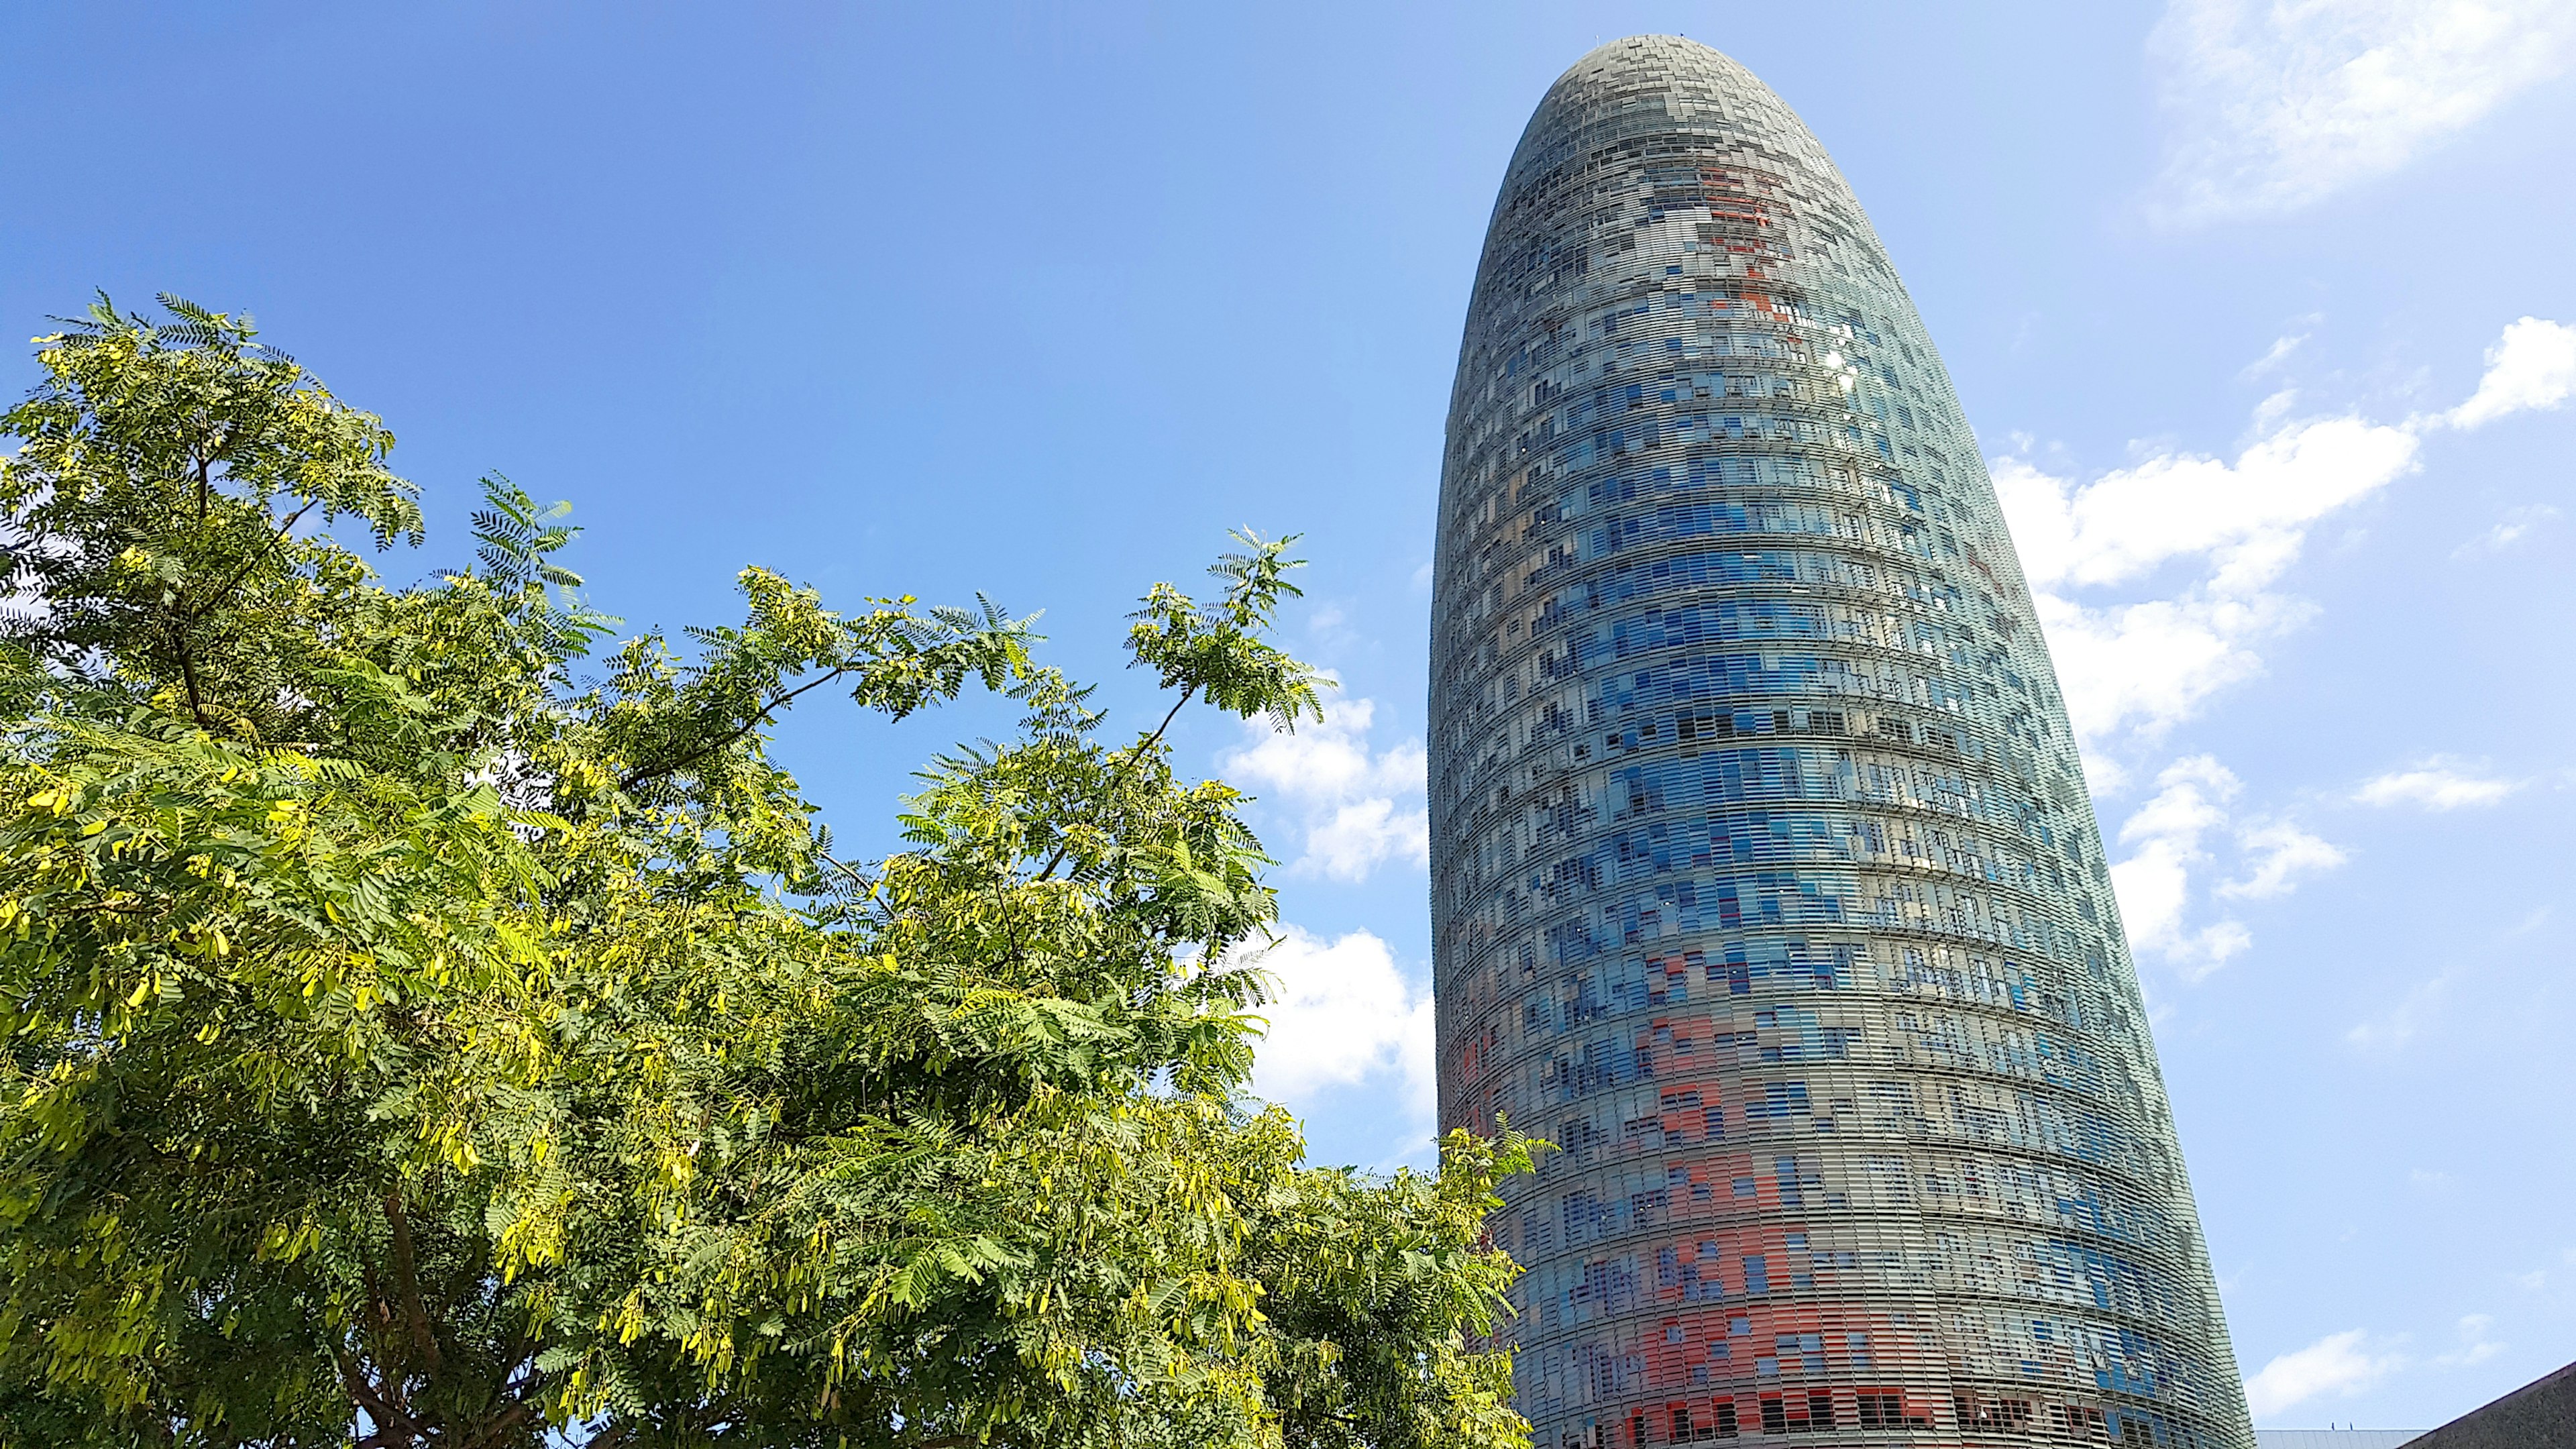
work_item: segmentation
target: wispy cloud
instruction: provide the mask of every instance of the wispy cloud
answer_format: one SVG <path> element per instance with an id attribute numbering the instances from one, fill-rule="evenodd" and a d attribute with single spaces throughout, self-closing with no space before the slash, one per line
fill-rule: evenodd
<path id="1" fill-rule="evenodd" d="M 2242 369 L 2239 378 L 2250 379 L 2262 376 L 2285 362 L 2292 353 L 2307 340 L 2308 333 L 2284 334 L 2276 339 L 2264 355 Z"/>
<path id="2" fill-rule="evenodd" d="M 2390 1001 L 2384 992 L 2375 998 L 2388 1003 L 2348 1028 L 2344 1040 L 2351 1046 L 2368 1053 L 2395 1053 L 2438 1024 L 2453 997 L 2466 989 L 2466 999 L 2479 1000 L 2479 988 L 2474 979 L 2483 964 L 2505 954 L 2495 948 L 2527 937 L 2547 924 L 2555 912 L 2547 904 L 2528 912 L 2511 925 L 2492 931 L 2492 945 L 2457 956 L 2433 974 L 2414 981 Z M 2373 999 L 2367 988 L 2355 994 L 2365 1002 Z M 2408 958 L 2408 963 L 2421 969 L 2421 958 Z"/>
<path id="3" fill-rule="evenodd" d="M 2357 1023 L 2346 1032 L 2345 1041 L 2366 1051 L 2393 1051 L 2411 1041 L 2442 1006 L 2460 969 L 2455 967 L 2413 986 L 2385 1011 Z"/>
<path id="4" fill-rule="evenodd" d="M 2261 1370 L 2244 1380 L 2248 1404 L 2257 1417 L 2269 1417 L 2324 1394 L 2350 1396 L 2361 1392 L 2406 1364 L 2402 1354 L 2375 1352 L 2363 1330 L 2353 1329 L 2326 1336 L 2303 1348 L 2272 1358 Z"/>
<path id="5" fill-rule="evenodd" d="M 2560 509 L 2547 505 L 2524 505 L 2508 509 L 2500 520 L 2487 530 L 2453 550 L 2454 559 L 2467 559 L 2500 553 L 2516 546 L 2538 529 L 2561 517 Z"/>
<path id="6" fill-rule="evenodd" d="M 1428 1134 L 1436 1117 L 1432 995 L 1408 979 L 1385 941 L 1364 929 L 1327 941 L 1292 925 L 1270 947 L 1246 955 L 1275 980 L 1270 1002 L 1261 1010 L 1269 1026 L 1256 1054 L 1254 1089 L 1263 1096 L 1297 1107 L 1318 1090 L 1383 1082 L 1400 1092 L 1407 1136 Z"/>
<path id="7" fill-rule="evenodd" d="M 1295 810 L 1303 837 L 1303 852 L 1290 869 L 1344 881 L 1361 881 L 1387 861 L 1420 866 L 1427 861 L 1426 759 L 1421 743 L 1411 738 L 1379 751 L 1371 748 L 1374 702 L 1355 698 L 1333 703 L 1322 722 L 1303 725 L 1294 733 L 1274 731 L 1257 721 L 1246 724 L 1246 743 L 1219 761 L 1227 776 Z"/>
<path id="8" fill-rule="evenodd" d="M 2296 210 L 2352 185 L 2393 173 L 2484 118 L 2507 100 L 2566 71 L 2576 56 L 2576 7 L 2552 0 L 2173 0 L 2150 42 L 2171 124 L 2167 162 L 2151 203 L 2155 215 L 2177 225 Z"/>
<path id="9" fill-rule="evenodd" d="M 2408 805 L 2438 811 L 2495 806 L 2521 787 L 2521 782 L 2472 772 L 2443 757 L 2434 756 L 2409 769 L 2381 774 L 2366 781 L 2354 793 L 2356 802 L 2381 808 Z"/>
<path id="10" fill-rule="evenodd" d="M 2238 833 L 2238 844 L 2249 858 L 2247 873 L 2218 887 L 2219 894 L 2229 897 L 2263 899 L 2284 895 L 2295 889 L 2303 878 L 2341 867 L 2349 858 L 2342 849 L 2286 820 L 2252 822 Z"/>
<path id="11" fill-rule="evenodd" d="M 2464 1367 L 2483 1362 L 2504 1351 L 2506 1345 L 2489 1337 L 2493 1324 L 2492 1316 L 2485 1314 L 2469 1314 L 2460 1318 L 2455 1325 L 2458 1347 L 2435 1357 L 2432 1362 L 2439 1367 Z"/>

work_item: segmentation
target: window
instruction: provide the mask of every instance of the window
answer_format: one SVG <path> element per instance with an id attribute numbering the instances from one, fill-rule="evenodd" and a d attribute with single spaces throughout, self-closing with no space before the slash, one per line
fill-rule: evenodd
<path id="1" fill-rule="evenodd" d="M 2030 1433 L 2033 1419 L 2032 1405 L 2029 1401 L 2012 1399 L 1985 1401 L 1963 1395 L 1954 1397 L 1954 1407 L 1962 1427 L 2020 1433 Z"/>
<path id="2" fill-rule="evenodd" d="M 1712 1414 L 1706 1419 L 1698 1418 L 1690 1406 L 1676 1406 L 1669 1410 L 1670 1440 L 1677 1443 L 1736 1436 L 1738 1429 L 1736 1409 L 1731 1400 L 1720 1399 L 1714 1405 Z M 1638 1415 L 1632 1421 L 1632 1432 L 1643 1442 L 1644 1416 Z"/>
<path id="3" fill-rule="evenodd" d="M 2051 1406 L 2050 1411 L 2053 1431 L 2060 1437 L 2099 1441 L 2107 1437 L 2106 1418 L 2100 1409 L 2083 1405 Z"/>
<path id="4" fill-rule="evenodd" d="M 1677 737 L 1684 741 L 1730 737 L 1735 733 L 1732 715 L 1723 713 L 1687 713 L 1676 716 Z"/>

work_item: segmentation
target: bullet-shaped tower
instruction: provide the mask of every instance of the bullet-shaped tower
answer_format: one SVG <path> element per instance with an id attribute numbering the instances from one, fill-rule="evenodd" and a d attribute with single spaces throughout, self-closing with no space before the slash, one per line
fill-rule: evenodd
<path id="1" fill-rule="evenodd" d="M 1502 1116 L 1560 1149 L 1506 1189 L 1495 1235 L 1531 1269 L 1519 1288 L 1519 1400 L 1546 1449 L 1829 1432 L 1833 1443 L 2250 1445 L 2246 1408 L 2066 711 L 1993 488 L 1923 324 L 1863 211 L 1826 152 L 1783 101 L 1732 59 L 1679 37 L 1633 37 L 1592 51 L 1551 86 L 1518 145 L 1492 214 L 1454 382 L 1441 493 L 1430 697 L 1433 891 L 1443 1121 L 1489 1131 Z"/>

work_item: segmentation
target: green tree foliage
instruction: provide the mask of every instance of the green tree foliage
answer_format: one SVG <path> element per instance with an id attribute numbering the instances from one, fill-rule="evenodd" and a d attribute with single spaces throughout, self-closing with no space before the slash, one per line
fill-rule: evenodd
<path id="1" fill-rule="evenodd" d="M 234 319 L 171 300 L 161 322 L 100 306 L 39 344 L 43 381 L 0 425 L 19 445 L 0 472 L 11 601 L 0 647 L 0 1074 L 0 1431 L 16 1444 L 593 1445 L 1501 1445 L 1522 1443 L 1503 1354 L 1480 1349 L 1516 1268 L 1481 1236 L 1494 1182 L 1528 1163 L 1528 1143 L 1450 1137 L 1438 1172 L 1379 1178 L 1307 1167 L 1293 1122 L 1244 1098 L 1261 978 L 1242 963 L 1275 911 L 1235 790 L 1174 776 L 1162 731 L 1114 741 L 1082 688 L 1035 660 L 1027 621 L 879 598 L 846 615 L 768 571 L 746 570 L 742 624 L 625 641 L 576 676 L 610 630 L 556 560 L 575 531 L 503 479 L 489 482 L 475 568 L 391 589 L 327 525 L 358 528 L 378 550 L 420 537 L 414 491 L 385 467 L 392 437 Z M 1026 713 L 1020 733 L 935 760 L 886 860 L 844 862 L 764 740 L 783 709 L 824 688 L 896 719 L 974 688 L 1007 692 Z M 1246 536 L 1211 605 L 1157 584 L 1131 631 L 1132 657 L 1178 699 L 1285 725 L 1317 712 L 1317 676 L 1264 639 L 1290 583 L 1284 544 Z"/>

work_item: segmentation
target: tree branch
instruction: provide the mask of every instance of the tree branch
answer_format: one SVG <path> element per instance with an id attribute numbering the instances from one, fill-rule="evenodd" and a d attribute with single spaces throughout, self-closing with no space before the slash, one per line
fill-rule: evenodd
<path id="1" fill-rule="evenodd" d="M 523 1395 L 499 1415 L 480 1424 L 466 1443 L 476 1449 L 486 1445 L 499 1445 L 506 1442 L 510 1431 L 535 1417 L 538 1409 L 533 1400 Z"/>
<path id="2" fill-rule="evenodd" d="M 184 624 L 174 632 L 176 647 L 190 712 L 199 728 L 211 732 L 214 727 L 205 712 L 193 655 L 187 644 Z"/>
<path id="3" fill-rule="evenodd" d="M 627 791 L 644 782 L 665 776 L 709 758 L 751 733 L 773 716 L 775 712 L 802 695 L 849 672 L 850 665 L 837 667 L 814 680 L 780 695 L 755 713 L 741 725 L 708 745 L 664 764 L 647 768 L 641 766 L 620 778 L 618 789 Z"/>
<path id="4" fill-rule="evenodd" d="M 1195 685 L 1185 689 L 1153 733 L 1139 744 L 1110 776 L 1103 788 L 1104 797 L 1110 795 L 1124 778 L 1163 737 L 1171 724 L 1193 696 L 1196 689 Z M 1069 836 L 1058 847 L 1031 883 L 1042 883 L 1049 878 L 1071 848 Z"/>
<path id="5" fill-rule="evenodd" d="M 321 500 L 309 499 L 278 526 L 262 549 L 226 579 L 202 605 L 181 611 L 182 616 L 192 622 L 201 618 L 216 605 L 291 534 L 292 527 Z"/>
<path id="6" fill-rule="evenodd" d="M 422 1425 L 408 1413 L 383 1396 L 340 1348 L 335 1344 L 331 1349 L 334 1362 L 354 1405 L 373 1419 L 379 1427 L 374 1439 L 381 1439 L 385 1432 L 396 1430 L 416 1440 L 422 1433 Z"/>
<path id="7" fill-rule="evenodd" d="M 176 610 L 172 636 L 192 716 L 200 728 L 211 731 L 216 727 L 208 717 L 190 639 L 191 630 L 290 535 L 294 525 L 321 500 L 317 498 L 308 500 L 280 524 L 263 547 L 239 567 L 200 604 Z M 201 491 L 205 486 L 205 467 L 201 461 L 199 472 Z M 201 495 L 199 522 L 203 521 L 204 503 Z"/>
<path id="8" fill-rule="evenodd" d="M 880 883 L 871 880 L 856 868 L 825 853 L 818 852 L 817 858 L 847 877 L 855 889 L 854 894 L 864 908 L 873 909 L 879 917 L 890 920 L 892 916 L 891 906 L 877 893 L 876 887 Z"/>
<path id="9" fill-rule="evenodd" d="M 393 1238 L 393 1269 L 406 1329 L 428 1375 L 435 1375 L 441 1367 L 441 1357 L 435 1334 L 417 1283 L 414 1238 L 399 1192 L 387 1193 L 382 1203 Z"/>

